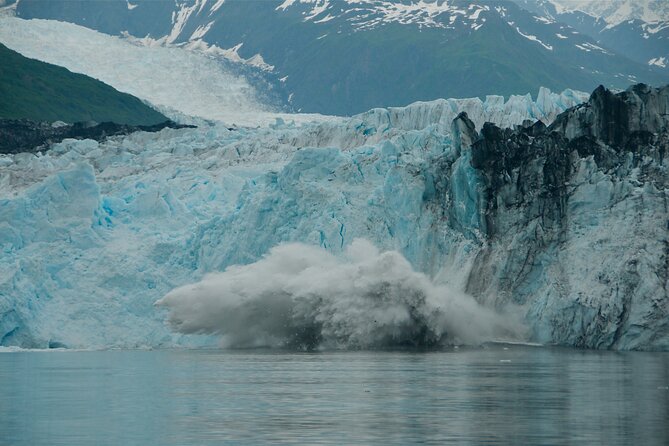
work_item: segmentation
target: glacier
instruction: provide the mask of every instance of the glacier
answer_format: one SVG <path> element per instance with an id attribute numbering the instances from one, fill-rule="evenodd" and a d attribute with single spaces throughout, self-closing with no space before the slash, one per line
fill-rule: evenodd
<path id="1" fill-rule="evenodd" d="M 171 119 L 184 123 L 211 120 L 225 121 L 229 126 L 265 126 L 274 122 L 276 116 L 282 116 L 277 107 L 267 104 L 265 94 L 258 89 L 256 85 L 244 76 L 232 73 L 230 69 L 230 62 L 215 53 L 201 51 L 195 46 L 191 52 L 181 47 L 157 44 L 148 40 L 110 36 L 78 25 L 59 21 L 34 19 L 26 20 L 9 16 L 0 16 L 0 42 L 27 57 L 62 66 L 74 72 L 81 73 L 102 81 L 123 92 L 131 94 L 154 106 Z M 296 122 L 321 120 L 325 118 L 317 114 L 283 114 L 285 118 Z"/>
<path id="2" fill-rule="evenodd" d="M 480 158 L 480 145 L 490 128 L 484 121 L 498 120 L 510 132 L 536 128 L 527 121 L 540 118 L 547 122 L 584 96 L 568 91 L 558 95 L 542 89 L 537 102 L 524 97 L 432 101 L 400 108 L 378 109 L 350 118 L 298 124 L 280 119 L 268 127 L 231 129 L 221 122 L 204 123 L 197 129 L 167 129 L 155 134 L 141 132 L 100 142 L 67 140 L 42 153 L 0 156 L 0 345 L 34 348 L 139 348 L 219 345 L 220 326 L 193 324 L 185 333 L 173 332 L 165 321 L 183 318 L 171 296 L 212 283 L 211 274 L 246 265 L 254 272 L 287 243 L 300 243 L 305 253 L 317 247 L 335 259 L 345 258 L 356 240 L 408 271 L 398 277 L 422 277 L 420 296 L 455 296 L 449 301 L 464 320 L 481 320 L 478 338 L 451 324 L 435 305 L 424 307 L 408 326 L 400 316 L 392 334 L 400 340 L 417 331 L 434 339 L 455 333 L 455 343 L 512 335 L 516 339 L 600 348 L 667 348 L 666 284 L 657 274 L 666 241 L 666 190 L 644 179 L 643 169 L 628 161 L 629 172 L 621 178 L 603 169 L 597 153 L 577 158 L 575 174 L 570 179 L 569 218 L 559 230 L 512 207 L 518 183 L 503 187 L 493 226 L 490 221 L 489 169 Z M 359 318 L 342 327 L 328 322 L 351 320 L 351 316 L 319 287 L 294 294 L 316 296 L 328 305 L 300 307 L 316 321 L 329 329 L 319 335 L 339 346 L 367 347 L 386 343 L 389 326 L 369 334 L 369 319 Z M 229 345 L 242 346 L 294 342 L 276 333 L 249 331 L 224 334 Z M 563 116 L 578 115 L 579 107 L 557 117 L 555 124 L 573 133 L 582 128 Z M 395 301 L 398 313 L 405 316 L 415 302 Z M 365 308 L 369 293 L 363 293 L 357 308 Z M 631 243 L 626 236 L 630 227 L 638 228 Z M 185 294 L 185 302 L 198 302 L 198 295 Z M 341 271 L 355 270 L 355 263 L 341 265 Z M 378 285 L 387 289 L 389 281 L 380 277 Z M 268 296 L 259 293 L 255 301 L 263 303 Z M 644 203 L 658 212 L 643 212 Z"/>
<path id="3" fill-rule="evenodd" d="M 276 245 L 289 241 L 318 246 L 340 255 L 354 238 L 365 238 L 381 249 L 400 251 L 417 271 L 422 271 L 441 284 L 446 276 L 456 290 L 480 243 L 475 236 L 476 207 L 471 188 L 476 186 L 477 174 L 458 152 L 449 123 L 460 111 L 468 111 L 479 123 L 496 118 L 509 125 L 540 117 L 547 120 L 583 97 L 569 90 L 559 95 L 542 90 L 536 103 L 529 97 L 447 100 L 413 104 L 404 108 L 376 109 L 361 115 L 300 124 L 279 119 L 269 127 L 231 129 L 219 122 L 204 123 L 197 129 L 167 129 L 155 134 L 140 132 L 102 142 L 66 140 L 43 153 L 0 156 L 0 253 L 0 344 L 39 348 L 62 346 L 73 348 L 142 347 L 182 345 L 209 345 L 216 342 L 211 336 L 184 336 L 172 333 L 164 323 L 165 314 L 152 305 L 171 290 L 229 266 L 255 262 Z M 435 177 L 434 161 L 442 158 L 460 159 L 454 173 L 462 206 L 455 214 L 463 231 L 441 231 L 442 207 L 432 200 L 441 179 Z"/>

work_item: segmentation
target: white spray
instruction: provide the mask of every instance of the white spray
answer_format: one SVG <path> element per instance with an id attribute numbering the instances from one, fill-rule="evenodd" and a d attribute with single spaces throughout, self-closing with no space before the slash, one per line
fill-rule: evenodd
<path id="1" fill-rule="evenodd" d="M 407 260 L 396 251 L 380 252 L 368 240 L 356 239 L 340 258 L 319 248 L 300 244 L 286 244 L 275 247 L 261 260 L 249 265 L 229 267 L 225 272 L 209 274 L 200 282 L 174 289 L 155 304 L 169 308 L 169 322 L 172 328 L 182 333 L 220 334 L 225 347 L 363 348 L 379 348 L 397 346 L 436 346 L 450 343 L 475 344 L 504 337 L 517 339 L 523 328 L 513 318 L 505 317 L 479 305 L 472 297 L 435 284 L 425 275 L 414 271 Z"/>

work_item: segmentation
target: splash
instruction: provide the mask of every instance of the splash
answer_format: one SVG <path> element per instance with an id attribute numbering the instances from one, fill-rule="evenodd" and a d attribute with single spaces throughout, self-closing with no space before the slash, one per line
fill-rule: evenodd
<path id="1" fill-rule="evenodd" d="M 275 247 L 262 259 L 250 265 L 229 267 L 225 272 L 206 275 L 202 281 L 173 290 L 155 304 L 169 308 L 169 324 L 174 330 L 186 334 L 219 334 L 225 347 L 272 347 L 365 349 L 401 346 L 437 346 L 447 344 L 475 344 L 500 338 L 517 339 L 523 327 L 511 317 L 503 316 L 481 306 L 471 297 L 434 283 L 425 275 L 414 271 L 409 263 L 400 253 L 393 251 L 381 252 L 366 240 L 356 239 L 341 257 L 336 257 L 322 249 L 301 244 L 286 244 Z"/>

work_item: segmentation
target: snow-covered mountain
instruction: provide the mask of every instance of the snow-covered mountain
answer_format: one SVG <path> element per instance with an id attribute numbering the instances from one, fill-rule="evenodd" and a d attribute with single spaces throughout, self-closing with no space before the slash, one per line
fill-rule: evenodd
<path id="1" fill-rule="evenodd" d="M 669 3 L 665 1 L 651 0 L 620 0 L 606 1 L 584 0 L 579 1 L 561 0 L 515 0 L 519 5 L 543 17 L 565 23 L 594 39 L 599 44 L 635 61 L 662 69 L 669 74 Z"/>
<path id="2" fill-rule="evenodd" d="M 309 0 L 252 2 L 232 0 L 124 1 L 21 0 L 16 10 L 19 17 L 53 19 L 71 22 L 113 35 L 127 34 L 152 44 L 180 45 L 224 56 L 264 73 L 276 92 L 296 110 L 348 116 L 378 106 L 400 106 L 419 100 L 428 100 L 444 97 L 483 97 L 488 94 L 523 94 L 545 86 L 557 91 L 569 88 L 591 91 L 599 84 L 623 88 L 634 82 L 661 84 L 668 79 L 662 68 L 663 58 L 649 65 L 649 57 L 634 61 L 570 24 L 524 9 L 510 1 L 417 0 L 407 1 L 363 0 Z"/>
<path id="3" fill-rule="evenodd" d="M 606 1 L 590 0 L 546 0 L 554 6 L 557 13 L 562 14 L 568 12 L 582 12 L 605 22 L 610 26 L 614 26 L 626 21 L 635 20 L 640 20 L 647 23 L 653 23 L 669 21 L 669 3 L 662 0 L 610 0 Z"/>

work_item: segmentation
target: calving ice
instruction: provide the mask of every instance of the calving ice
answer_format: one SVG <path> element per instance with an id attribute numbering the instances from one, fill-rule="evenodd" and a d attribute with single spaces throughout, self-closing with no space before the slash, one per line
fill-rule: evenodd
<path id="1" fill-rule="evenodd" d="M 166 129 L 157 134 L 139 133 L 102 142 L 66 140 L 43 153 L 2 156 L 4 191 L 2 214 L 7 226 L 3 233 L 2 344 L 41 348 L 50 344 L 94 348 L 216 344 L 219 340 L 205 336 L 180 336 L 164 325 L 165 314 L 152 304 L 174 288 L 193 282 L 208 273 L 225 270 L 228 266 L 255 262 L 277 245 L 294 240 L 339 254 L 357 237 L 366 238 L 382 250 L 399 250 L 417 270 L 436 278 L 444 265 L 459 265 L 466 270 L 443 275 L 461 291 L 468 263 L 480 246 L 477 203 L 478 173 L 464 160 L 469 150 L 460 148 L 466 135 L 451 133 L 451 121 L 460 111 L 467 111 L 480 123 L 500 116 L 508 126 L 530 118 L 547 118 L 577 101 L 580 95 L 569 91 L 559 95 L 542 90 L 540 103 L 530 102 L 527 97 L 462 100 L 446 100 L 414 104 L 405 108 L 379 109 L 348 119 L 335 118 L 303 125 L 279 123 L 271 127 L 230 129 L 221 123 L 204 124 L 196 129 Z M 446 200 L 442 167 L 454 162 L 453 192 L 461 204 L 453 208 L 452 229 L 444 225 Z"/>
<path id="2" fill-rule="evenodd" d="M 310 245 L 288 244 L 275 247 L 262 259 L 250 265 L 229 267 L 225 272 L 208 275 L 200 282 L 173 290 L 156 303 L 170 309 L 169 321 L 174 329 L 183 333 L 205 333 L 222 335 L 223 346 L 234 347 L 352 348 L 415 347 L 433 347 L 451 344 L 476 344 L 492 339 L 517 340 L 524 336 L 522 324 L 511 314 L 501 315 L 479 305 L 473 298 L 443 286 L 436 286 L 426 275 L 415 272 L 407 261 L 397 252 L 380 252 L 367 241 L 356 238 L 339 257 Z"/>
<path id="3" fill-rule="evenodd" d="M 548 130 L 541 122 L 504 130 L 488 124 L 480 129 L 463 111 L 486 120 L 500 109 L 478 101 L 439 101 L 395 109 L 378 110 L 348 119 L 300 125 L 280 124 L 267 128 L 231 130 L 218 124 L 192 129 L 165 129 L 156 136 L 140 133 L 103 142 L 65 141 L 43 154 L 3 156 L 3 237 L 2 344 L 27 346 L 112 347 L 218 344 L 217 333 L 231 345 L 290 345 L 371 346 L 427 342 L 472 342 L 503 337 L 591 347 L 665 348 L 667 340 L 664 203 L 666 191 L 664 132 L 667 90 L 639 86 L 617 95 L 599 88 L 586 103 L 561 113 Z M 345 283 L 360 269 L 319 250 L 345 256 L 355 238 L 364 238 L 381 250 L 401 253 L 376 255 L 370 245 L 363 245 L 375 263 L 387 259 L 418 285 L 371 277 L 368 289 L 335 288 L 311 277 L 338 272 Z M 559 110 L 569 95 L 545 95 L 544 109 Z M 167 314 L 152 305 L 159 300 L 168 308 L 174 328 L 193 335 L 173 333 L 163 324 Z M 281 280 L 254 291 L 250 285 L 266 281 L 272 268 Z M 312 270 L 283 261 L 284 257 L 312 259 Z M 535 109 L 524 105 L 514 109 L 519 124 Z M 456 324 L 463 317 L 482 329 L 474 334 Z M 276 315 L 261 317 L 267 302 L 275 302 Z M 286 242 L 300 242 L 317 248 L 299 246 L 271 249 Z M 606 123 L 624 118 L 619 130 L 611 131 Z M 297 328 L 306 338 L 283 331 L 285 326 Z M 640 213 L 640 206 L 650 206 L 660 212 Z M 380 325 L 367 325 L 374 313 Z M 179 288 L 201 278 L 203 283 Z M 232 320 L 249 324 L 226 326 Z M 361 319 L 351 318 L 358 307 Z"/>

